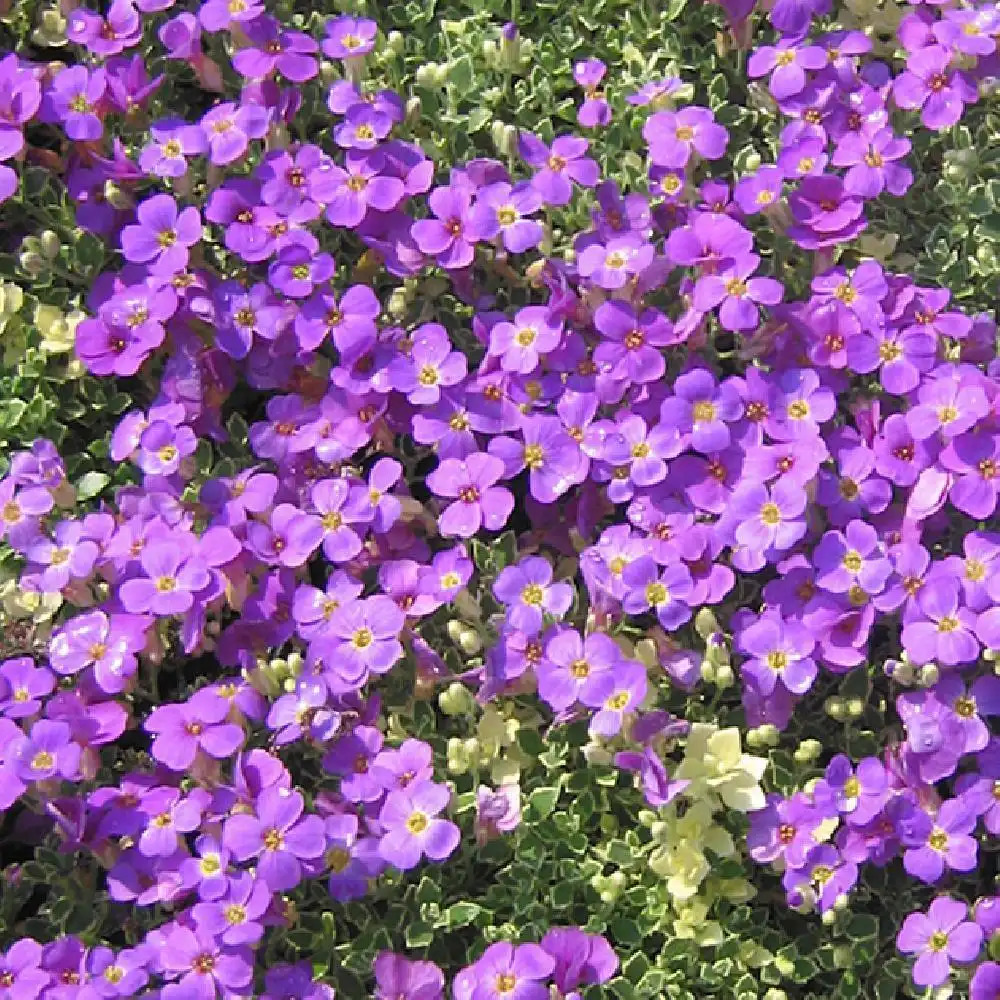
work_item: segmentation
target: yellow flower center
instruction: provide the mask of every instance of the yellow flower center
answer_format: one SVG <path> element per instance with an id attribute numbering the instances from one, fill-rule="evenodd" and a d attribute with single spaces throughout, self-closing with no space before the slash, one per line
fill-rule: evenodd
<path id="1" fill-rule="evenodd" d="M 787 654 L 783 651 L 772 651 L 767 656 L 767 664 L 774 672 L 781 672 L 788 666 L 788 659 Z"/>
<path id="2" fill-rule="evenodd" d="M 810 410 L 808 403 L 804 400 L 793 400 L 787 407 L 787 413 L 790 418 L 794 420 L 803 420 L 809 418 Z"/>
<path id="3" fill-rule="evenodd" d="M 411 834 L 418 835 L 425 831 L 429 824 L 429 818 L 425 813 L 418 811 L 414 811 L 408 818 L 406 822 L 406 828 Z"/>
<path id="4" fill-rule="evenodd" d="M 850 550 L 844 556 L 842 562 L 845 569 L 852 573 L 859 573 L 863 566 L 863 560 L 861 555 L 855 550 Z"/>
<path id="5" fill-rule="evenodd" d="M 541 605 L 544 599 L 544 590 L 540 585 L 532 583 L 526 586 L 523 590 L 521 596 L 523 603 L 533 606 L 537 606 Z"/>
<path id="6" fill-rule="evenodd" d="M 525 446 L 523 454 L 525 465 L 530 469 L 538 469 L 542 467 L 544 460 L 544 452 L 542 447 L 537 444 L 530 444 Z"/>
<path id="7" fill-rule="evenodd" d="M 607 708 L 613 711 L 621 711 L 625 709 L 629 702 L 629 692 L 621 691 L 609 697 L 605 703 Z"/>
<path id="8" fill-rule="evenodd" d="M 328 851 L 326 857 L 327 863 L 331 870 L 336 873 L 344 872 L 351 860 L 351 854 L 345 849 L 341 847 L 335 847 Z"/>
<path id="9" fill-rule="evenodd" d="M 355 631 L 352 638 L 352 644 L 358 649 L 363 649 L 369 647 L 374 641 L 374 636 L 372 630 L 366 627 L 362 627 Z"/>
<path id="10" fill-rule="evenodd" d="M 769 502 L 764 504 L 761 509 L 760 516 L 763 523 L 772 526 L 779 524 L 781 520 L 781 515 L 779 507 L 774 502 Z"/>
<path id="11" fill-rule="evenodd" d="M 947 832 L 940 828 L 935 828 L 930 835 L 927 842 L 932 849 L 939 852 L 944 852 L 947 848 L 949 839 Z"/>
<path id="12" fill-rule="evenodd" d="M 247 918 L 247 913 L 246 908 L 238 904 L 231 904 L 226 907 L 224 915 L 228 924 L 235 925 L 243 923 Z"/>
<path id="13" fill-rule="evenodd" d="M 693 421 L 697 423 L 705 423 L 712 422 L 716 416 L 716 407 L 711 401 L 703 400 L 695 403 L 692 409 L 692 413 Z"/>
<path id="14" fill-rule="evenodd" d="M 47 770 L 53 767 L 55 763 L 54 755 L 47 751 L 43 750 L 37 752 L 32 759 L 31 764 L 32 769 L 38 771 Z"/>

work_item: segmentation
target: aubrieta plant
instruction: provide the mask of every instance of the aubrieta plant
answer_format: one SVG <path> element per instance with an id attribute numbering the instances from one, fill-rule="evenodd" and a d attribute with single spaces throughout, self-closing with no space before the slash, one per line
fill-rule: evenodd
<path id="1" fill-rule="evenodd" d="M 0 293 L 0 328 L 29 326 L 108 415 L 94 470 L 76 480 L 77 457 L 46 436 L 8 455 L 0 484 L 5 658 L 0 663 L 0 805 L 5 862 L 0 910 L 0 999 L 537 1000 L 922 996 L 941 987 L 976 1000 L 1000 998 L 1000 899 L 993 881 L 1000 820 L 1000 676 L 1000 366 L 994 320 L 959 308 L 950 288 L 892 268 L 877 236 L 894 199 L 917 197 L 941 165 L 914 155 L 916 137 L 958 129 L 967 109 L 991 102 L 999 70 L 1000 9 L 987 3 L 913 2 L 885 25 L 825 0 L 728 1 L 694 16 L 728 76 L 744 80 L 766 125 L 755 152 L 733 148 L 742 112 L 676 73 L 624 83 L 620 68 L 593 53 L 568 61 L 569 103 L 532 127 L 493 126 L 494 154 L 451 159 L 425 130 L 443 84 L 461 91 L 471 61 L 424 65 L 387 86 L 379 67 L 407 53 L 407 39 L 354 7 L 323 13 L 251 0 L 114 0 L 100 11 L 67 3 L 44 13 L 31 38 L 60 62 L 13 50 L 0 60 L 0 211 L 46 220 L 38 199 L 59 202 L 65 231 L 27 232 Z M 518 23 L 475 14 L 502 110 L 531 70 L 532 43 Z M 87 274 L 65 267 L 61 239 L 87 247 Z"/>

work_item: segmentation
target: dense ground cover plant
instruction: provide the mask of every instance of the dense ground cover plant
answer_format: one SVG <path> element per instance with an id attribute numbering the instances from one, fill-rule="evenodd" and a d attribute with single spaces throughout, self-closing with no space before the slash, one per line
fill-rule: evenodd
<path id="1" fill-rule="evenodd" d="M 0 208 L 10 246 L 1 300 L 11 442 L 2 490 L 8 658 L 0 665 L 0 794 L 5 852 L 24 851 L 4 872 L 0 996 L 301 997 L 675 997 L 890 996 L 948 985 L 979 1000 L 997 996 L 997 908 L 991 867 L 997 829 L 996 650 L 1000 649 L 996 329 L 987 313 L 993 187 L 987 145 L 1000 18 L 990 6 L 843 7 L 796 2 L 617 13 L 610 5 L 505 19 L 486 5 L 449 19 L 431 7 L 316 12 L 285 4 L 116 2 L 106 9 L 11 10 L 11 53 L 0 64 Z"/>

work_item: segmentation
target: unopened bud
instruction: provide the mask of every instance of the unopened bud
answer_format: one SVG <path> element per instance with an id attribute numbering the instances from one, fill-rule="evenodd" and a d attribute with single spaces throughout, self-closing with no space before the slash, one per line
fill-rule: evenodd
<path id="1" fill-rule="evenodd" d="M 847 701 L 845 705 L 846 714 L 850 718 L 858 718 L 864 713 L 864 701 L 859 698 L 852 698 Z"/>
<path id="2" fill-rule="evenodd" d="M 700 668 L 700 674 L 703 681 L 707 683 L 711 683 L 715 681 L 716 670 L 715 666 L 708 658 L 702 661 Z"/>
<path id="3" fill-rule="evenodd" d="M 715 677 L 715 685 L 721 689 L 725 689 L 733 685 L 735 681 L 735 676 L 733 670 L 729 665 L 724 664 L 717 667 Z"/>
<path id="4" fill-rule="evenodd" d="M 939 668 L 932 662 L 921 667 L 919 673 L 919 682 L 921 686 L 928 687 L 933 686 L 939 680 L 940 674 Z"/>
<path id="5" fill-rule="evenodd" d="M 720 631 L 720 627 L 717 619 L 714 613 L 710 608 L 704 607 L 697 612 L 694 621 L 695 629 L 698 634 L 703 640 L 707 641 L 711 635 Z"/>
<path id="6" fill-rule="evenodd" d="M 57 259 L 61 246 L 61 242 L 59 237 L 53 230 L 45 230 L 40 235 L 38 241 L 40 245 L 41 251 L 50 261 Z"/>
<path id="7" fill-rule="evenodd" d="M 844 721 L 846 718 L 846 707 L 843 699 L 836 697 L 829 697 L 824 704 L 824 711 L 836 721 Z"/>
<path id="8" fill-rule="evenodd" d="M 19 259 L 20 266 L 30 277 L 37 278 L 46 272 L 48 268 L 48 264 L 41 255 L 33 251 L 30 251 L 20 254 Z"/>
<path id="9" fill-rule="evenodd" d="M 764 745 L 772 747 L 777 746 L 780 741 L 780 732 L 775 725 L 768 723 L 758 727 L 758 732 L 761 740 Z"/>
<path id="10" fill-rule="evenodd" d="M 822 745 L 818 740 L 812 739 L 808 739 L 801 742 L 792 756 L 797 763 L 806 764 L 810 763 L 818 758 L 823 749 Z"/>
<path id="11" fill-rule="evenodd" d="M 386 47 L 395 54 L 402 54 L 405 50 L 405 39 L 403 34 L 396 30 L 389 32 L 386 38 Z"/>

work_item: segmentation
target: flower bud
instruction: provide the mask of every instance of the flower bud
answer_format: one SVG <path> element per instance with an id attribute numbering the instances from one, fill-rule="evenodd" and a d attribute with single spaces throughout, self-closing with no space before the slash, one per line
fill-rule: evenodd
<path id="1" fill-rule="evenodd" d="M 708 658 L 702 661 L 700 668 L 700 674 L 703 681 L 707 683 L 714 683 L 716 672 L 714 664 Z"/>
<path id="2" fill-rule="evenodd" d="M 829 910 L 821 914 L 821 920 L 824 926 L 832 926 L 835 922 L 836 918 L 836 914 L 833 910 Z"/>
<path id="3" fill-rule="evenodd" d="M 403 34 L 396 30 L 392 30 L 387 36 L 385 42 L 386 48 L 396 54 L 403 54 L 405 51 L 405 38 Z"/>
<path id="4" fill-rule="evenodd" d="M 864 711 L 864 701 L 859 698 L 852 698 L 847 701 L 845 705 L 845 709 L 848 717 L 853 719 L 861 716 Z"/>
<path id="5" fill-rule="evenodd" d="M 694 620 L 694 624 L 696 632 L 703 640 L 708 641 L 709 637 L 715 633 L 720 631 L 720 627 L 717 619 L 712 610 L 708 607 L 704 607 L 697 612 Z"/>
<path id="6" fill-rule="evenodd" d="M 771 747 L 777 746 L 780 741 L 780 732 L 775 725 L 768 723 L 758 727 L 758 731 L 762 744 Z"/>
<path id="7" fill-rule="evenodd" d="M 449 685 L 438 697 L 439 706 L 444 714 L 454 717 L 473 713 L 475 706 L 474 698 L 464 685 L 456 681 Z"/>
<path id="8" fill-rule="evenodd" d="M 940 675 L 939 667 L 932 663 L 928 663 L 921 667 L 919 673 L 919 682 L 921 686 L 930 687 L 938 682 Z"/>
<path id="9" fill-rule="evenodd" d="M 45 230 L 40 235 L 38 239 L 42 253 L 50 260 L 55 260 L 58 256 L 61 246 L 61 242 L 59 237 L 53 230 Z"/>
<path id="10" fill-rule="evenodd" d="M 758 728 L 751 728 L 746 735 L 746 743 L 748 747 L 755 748 L 760 748 L 764 743 Z"/>
<path id="11" fill-rule="evenodd" d="M 468 656 L 473 656 L 480 652 L 482 648 L 482 641 L 478 633 L 473 628 L 465 627 L 462 631 L 458 641 L 459 648 Z"/>
<path id="12" fill-rule="evenodd" d="M 461 633 L 464 627 L 463 623 L 456 619 L 452 619 L 447 622 L 446 629 L 450 639 L 457 644 L 460 639 Z"/>
<path id="13" fill-rule="evenodd" d="M 717 667 L 715 677 L 716 686 L 721 689 L 725 689 L 733 685 L 735 681 L 735 676 L 731 667 L 726 664 Z"/>
<path id="14" fill-rule="evenodd" d="M 19 264 L 22 270 L 32 278 L 37 278 L 46 273 L 48 266 L 47 262 L 37 253 L 33 251 L 28 251 L 20 254 L 19 259 Z"/>
<path id="15" fill-rule="evenodd" d="M 811 763 L 818 758 L 823 748 L 819 740 L 812 739 L 808 739 L 801 742 L 792 756 L 797 763 L 806 764 Z"/>
<path id="16" fill-rule="evenodd" d="M 846 718 L 846 707 L 843 699 L 836 697 L 829 697 L 824 704 L 824 711 L 836 721 L 844 721 Z"/>

